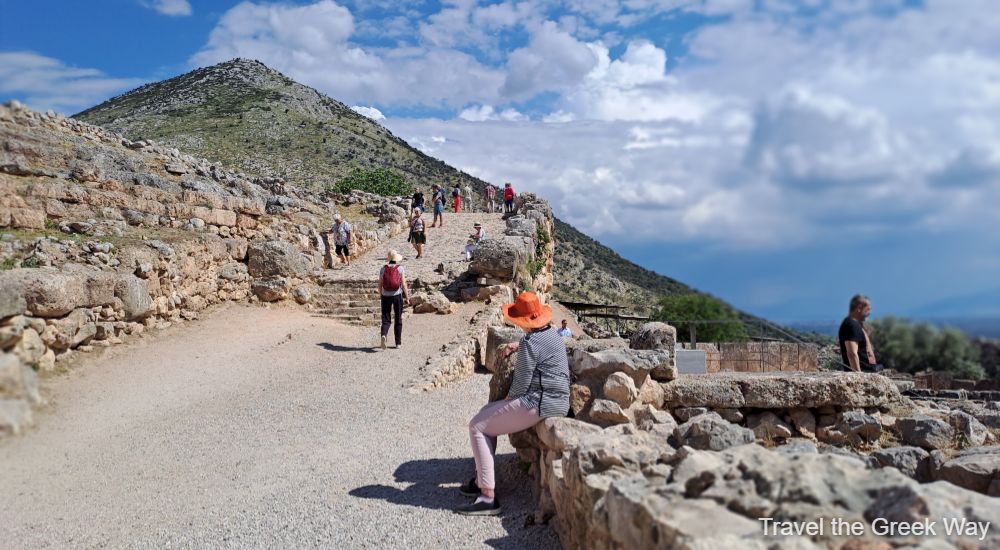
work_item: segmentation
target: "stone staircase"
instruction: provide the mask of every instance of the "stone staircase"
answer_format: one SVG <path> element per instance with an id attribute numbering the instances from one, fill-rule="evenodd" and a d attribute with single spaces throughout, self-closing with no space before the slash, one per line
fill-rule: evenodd
<path id="1" fill-rule="evenodd" d="M 316 314 L 335 319 L 345 323 L 359 325 L 372 326 L 380 324 L 380 301 L 375 281 L 369 281 L 348 280 L 346 281 L 325 281 L 321 287 L 317 290 L 314 302 Z"/>

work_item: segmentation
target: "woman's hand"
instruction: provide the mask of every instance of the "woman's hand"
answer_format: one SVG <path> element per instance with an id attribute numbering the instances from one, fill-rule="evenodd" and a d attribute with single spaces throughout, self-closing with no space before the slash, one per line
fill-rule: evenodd
<path id="1" fill-rule="evenodd" d="M 500 356 L 502 359 L 506 358 L 517 351 L 519 348 L 519 342 L 513 342 L 503 345 Z"/>

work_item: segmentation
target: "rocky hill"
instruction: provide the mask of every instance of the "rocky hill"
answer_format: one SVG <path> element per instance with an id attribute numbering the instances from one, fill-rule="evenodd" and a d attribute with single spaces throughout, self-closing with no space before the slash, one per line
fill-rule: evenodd
<path id="1" fill-rule="evenodd" d="M 389 168 L 401 172 L 409 180 L 426 187 L 435 181 L 468 182 L 477 193 L 486 183 L 417 150 L 375 122 L 351 110 L 348 106 L 294 81 L 256 60 L 236 59 L 133 90 L 80 113 L 74 117 L 116 131 L 133 140 L 151 139 L 217 162 L 232 169 L 260 176 L 277 175 L 297 184 L 315 189 L 330 185 L 355 168 Z M 555 297 L 559 299 L 624 305 L 639 313 L 649 313 L 649 306 L 661 294 L 698 292 L 689 286 L 631 263 L 609 248 L 556 219 Z M 816 336 L 788 330 L 741 311 L 741 318 L 764 329 L 766 336 L 782 338 L 790 333 L 803 340 L 817 340 Z"/>
<path id="2" fill-rule="evenodd" d="M 75 115 L 77 119 L 107 128 L 133 140 L 153 139 L 191 154 L 220 162 L 233 169 L 252 174 L 278 176 L 308 187 L 321 188 L 343 177 L 353 168 L 383 167 L 397 170 L 409 179 L 423 185 L 456 180 L 482 187 L 481 181 L 454 169 L 412 147 L 383 127 L 345 105 L 291 79 L 257 61 L 236 59 L 219 65 L 198 69 L 171 79 L 143 86 Z"/>

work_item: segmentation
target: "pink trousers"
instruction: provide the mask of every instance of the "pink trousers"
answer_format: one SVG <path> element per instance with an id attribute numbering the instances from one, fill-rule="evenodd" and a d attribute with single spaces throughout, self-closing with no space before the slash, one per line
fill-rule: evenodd
<path id="1" fill-rule="evenodd" d="M 494 459 L 498 436 L 517 432 L 533 426 L 541 420 L 536 408 L 526 409 L 519 399 L 492 402 L 483 407 L 469 422 L 469 431 L 472 450 L 476 465 L 477 485 L 482 489 L 495 489 L 494 466 Z"/>

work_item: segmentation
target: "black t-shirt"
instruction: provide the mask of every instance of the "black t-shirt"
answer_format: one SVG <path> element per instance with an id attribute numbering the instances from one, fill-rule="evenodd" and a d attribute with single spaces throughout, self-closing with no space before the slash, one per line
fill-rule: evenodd
<path id="1" fill-rule="evenodd" d="M 857 342 L 858 348 L 859 366 L 870 365 L 868 358 L 868 346 L 863 327 L 860 322 L 850 317 L 846 317 L 840 326 L 838 337 L 843 363 L 849 367 L 850 363 L 848 359 L 847 351 L 845 342 L 850 341 Z"/>
<path id="2" fill-rule="evenodd" d="M 424 197 L 422 192 L 417 192 L 413 194 L 412 203 L 414 207 L 423 207 L 424 203 Z"/>

